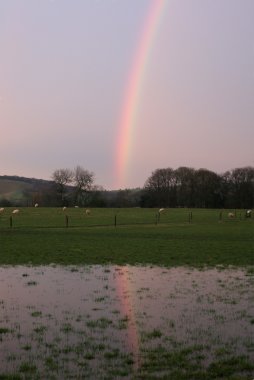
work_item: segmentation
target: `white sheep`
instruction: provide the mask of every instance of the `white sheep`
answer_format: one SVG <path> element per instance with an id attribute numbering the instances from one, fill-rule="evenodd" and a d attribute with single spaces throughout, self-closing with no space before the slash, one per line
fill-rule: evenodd
<path id="1" fill-rule="evenodd" d="M 34 207 L 38 207 L 40 205 L 37 203 L 35 203 Z"/>
<path id="2" fill-rule="evenodd" d="M 18 209 L 16 209 L 12 211 L 12 214 L 17 214 L 21 211 Z"/>
<path id="3" fill-rule="evenodd" d="M 3 206 L 1 209 L 0 207 L 0 212 L 1 214 L 4 210 Z"/>
<path id="4" fill-rule="evenodd" d="M 91 213 L 92 212 L 88 209 L 84 212 L 86 212 L 86 215 L 90 215 Z"/>
<path id="5" fill-rule="evenodd" d="M 246 213 L 246 217 L 251 217 L 252 212 L 251 208 L 250 210 L 247 210 Z"/>
<path id="6" fill-rule="evenodd" d="M 64 211 L 68 208 L 65 206 L 61 209 Z"/>
<path id="7" fill-rule="evenodd" d="M 228 218 L 234 218 L 235 216 L 235 214 L 231 212 L 228 213 Z"/>
<path id="8" fill-rule="evenodd" d="M 74 206 L 75 208 L 79 208 L 79 206 L 77 205 Z"/>
<path id="9" fill-rule="evenodd" d="M 160 214 L 162 212 L 166 210 L 164 208 L 160 208 L 159 211 Z"/>

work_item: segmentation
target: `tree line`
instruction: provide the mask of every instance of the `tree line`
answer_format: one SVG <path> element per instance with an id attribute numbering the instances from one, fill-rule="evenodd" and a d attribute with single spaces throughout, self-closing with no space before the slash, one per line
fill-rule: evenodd
<path id="1" fill-rule="evenodd" d="M 220 175 L 212 171 L 202 168 L 197 170 L 187 167 L 180 167 L 175 170 L 171 168 L 159 169 L 155 170 L 146 181 L 143 190 L 141 201 L 142 206 L 151 207 L 181 207 L 214 208 L 250 208 L 254 207 L 254 167 L 249 167 L 238 168 L 228 171 Z"/>
<path id="2" fill-rule="evenodd" d="M 108 191 L 94 183 L 95 177 L 94 173 L 87 170 L 80 166 L 76 166 L 73 170 L 65 168 L 57 169 L 51 174 L 52 181 L 41 181 L 37 183 L 35 179 L 33 189 L 24 189 L 22 199 L 15 201 L 0 199 L 0 206 L 6 206 L 19 205 L 32 206 L 37 203 L 42 206 L 69 206 L 90 207 L 176 207 L 201 208 L 238 208 L 249 209 L 254 208 L 254 168 L 249 166 L 230 170 L 221 174 L 205 169 L 195 169 L 188 167 L 179 167 L 178 169 L 166 168 L 157 169 L 152 172 L 142 188 L 117 190 Z"/>
<path id="3" fill-rule="evenodd" d="M 180 167 L 177 169 L 168 168 L 156 169 L 149 177 L 142 188 L 134 189 L 128 189 L 113 191 L 106 191 L 101 187 L 94 185 L 94 174 L 77 165 L 73 171 L 68 169 L 58 169 L 53 173 L 52 178 L 56 186 L 58 194 L 58 203 L 67 204 L 76 204 L 80 206 L 101 207 L 177 207 L 200 208 L 254 208 L 254 168 L 249 166 L 248 167 L 236 168 L 221 174 L 218 174 L 205 168 L 197 169 L 186 167 Z M 67 185 L 73 185 L 69 188 Z"/>

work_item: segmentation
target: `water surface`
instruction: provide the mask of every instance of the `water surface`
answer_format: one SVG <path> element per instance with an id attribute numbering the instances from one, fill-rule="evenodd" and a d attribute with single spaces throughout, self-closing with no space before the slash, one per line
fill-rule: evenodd
<path id="1" fill-rule="evenodd" d="M 0 374 L 10 374 L 17 373 L 33 378 L 48 377 L 53 379 L 70 378 L 133 378 L 144 370 L 150 354 L 159 350 L 170 352 L 192 346 L 191 360 L 206 369 L 218 356 L 220 351 L 232 357 L 244 355 L 254 362 L 253 330 L 254 326 L 254 278 L 246 270 L 234 269 L 221 270 L 217 269 L 201 270 L 185 268 L 177 268 L 167 269 L 159 267 L 123 266 L 100 266 L 66 267 L 53 265 L 45 267 L 0 267 Z"/>

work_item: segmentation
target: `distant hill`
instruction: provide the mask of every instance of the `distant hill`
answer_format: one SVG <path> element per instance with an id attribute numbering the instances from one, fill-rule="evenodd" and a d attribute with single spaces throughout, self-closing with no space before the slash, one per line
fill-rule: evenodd
<path id="1" fill-rule="evenodd" d="M 36 194 L 40 193 L 52 187 L 53 181 L 50 181 L 41 179 L 29 178 L 25 177 L 13 176 L 3 175 L 5 176 L 0 176 L 0 201 L 3 205 L 5 202 L 7 206 L 9 202 L 16 204 L 22 204 L 27 201 L 28 198 L 31 199 L 35 198 Z"/>
<path id="2" fill-rule="evenodd" d="M 4 207 L 13 206 L 17 207 L 22 206 L 34 206 L 36 202 L 41 206 L 45 206 L 52 207 L 65 205 L 69 206 L 73 206 L 77 204 L 74 196 L 73 196 L 75 188 L 72 185 L 66 186 L 66 190 L 64 200 L 60 196 L 54 181 L 16 176 L 3 175 L 5 176 L 0 176 L 0 207 Z M 141 189 L 109 190 L 110 191 L 102 189 L 92 191 L 86 199 L 86 205 L 92 207 L 136 207 L 140 206 Z M 81 204 L 80 206 L 85 206 Z"/>

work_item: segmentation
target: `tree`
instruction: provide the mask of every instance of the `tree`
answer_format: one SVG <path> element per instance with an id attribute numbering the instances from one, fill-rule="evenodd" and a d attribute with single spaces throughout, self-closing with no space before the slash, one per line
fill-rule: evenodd
<path id="1" fill-rule="evenodd" d="M 75 202 L 79 205 L 83 206 L 87 204 L 88 203 L 90 191 L 92 190 L 92 186 L 94 181 L 94 173 L 89 171 L 85 169 L 80 166 L 77 166 L 74 170 L 73 181 L 75 189 Z"/>
<path id="2" fill-rule="evenodd" d="M 236 168 L 231 171 L 224 174 L 224 178 L 227 178 L 227 192 L 228 204 L 232 205 L 237 208 L 252 208 L 254 204 L 254 167 L 244 167 L 242 168 Z"/>
<path id="3" fill-rule="evenodd" d="M 155 170 L 152 174 L 147 180 L 144 186 L 144 192 L 142 198 L 142 204 L 144 204 L 145 200 L 148 202 L 148 206 L 152 207 L 156 206 L 157 207 L 169 207 L 175 206 L 176 202 L 176 179 L 174 174 L 174 170 L 171 168 L 167 168 L 165 169 L 159 169 Z"/>
<path id="4" fill-rule="evenodd" d="M 179 167 L 179 168 L 175 170 L 175 174 L 177 190 L 177 205 L 179 206 L 186 207 L 190 207 L 194 205 L 194 190 L 195 186 L 194 181 L 195 171 L 193 168 L 183 167 Z"/>
<path id="5" fill-rule="evenodd" d="M 52 178 L 56 185 L 58 194 L 60 195 L 60 199 L 62 204 L 64 203 L 64 200 L 67 189 L 67 186 L 69 183 L 70 185 L 73 180 L 73 171 L 69 169 L 65 168 L 66 169 L 58 169 L 53 172 L 52 177 Z"/>
<path id="6" fill-rule="evenodd" d="M 187 207 L 222 207 L 226 195 L 223 192 L 223 180 L 218 174 L 206 169 L 202 169 L 196 170 L 192 168 L 184 167 L 179 167 L 178 169 L 174 170 L 170 168 L 155 170 L 145 183 L 143 192 L 141 198 L 141 205 L 151 207 L 174 207 L 178 206 Z"/>
<path id="7" fill-rule="evenodd" d="M 137 207 L 140 205 L 140 201 L 141 191 L 139 188 L 133 189 L 126 189 L 128 188 L 119 190 L 116 192 L 115 203 L 113 206 L 114 207 Z"/>
<path id="8" fill-rule="evenodd" d="M 221 207 L 221 179 L 218 174 L 206 169 L 200 169 L 195 172 L 195 198 L 194 203 L 195 201 L 195 207 Z"/>
<path id="9" fill-rule="evenodd" d="M 106 207 L 106 201 L 104 195 L 106 191 L 102 186 L 98 185 L 93 185 L 90 192 L 89 201 L 89 206 L 92 207 Z"/>

